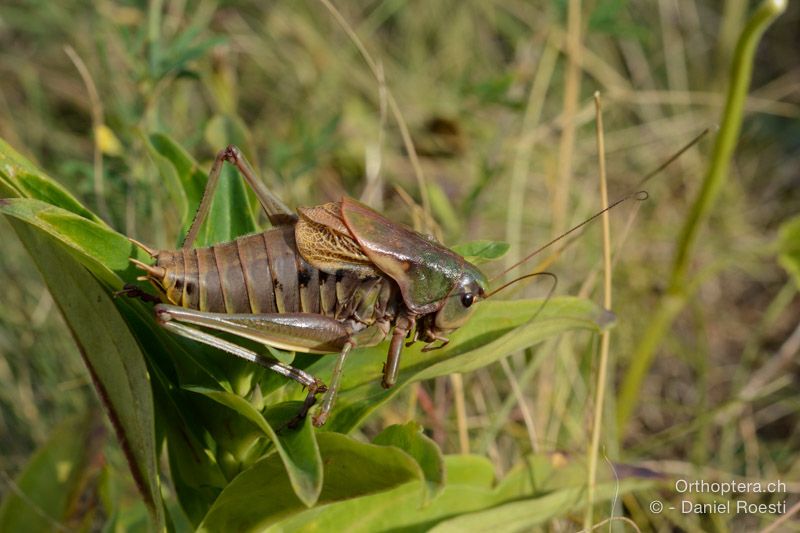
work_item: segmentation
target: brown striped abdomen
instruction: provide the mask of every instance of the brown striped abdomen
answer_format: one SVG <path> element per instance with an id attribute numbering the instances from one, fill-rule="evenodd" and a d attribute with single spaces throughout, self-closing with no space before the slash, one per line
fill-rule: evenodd
<path id="1" fill-rule="evenodd" d="M 397 294 L 390 279 L 382 277 L 360 279 L 355 273 L 347 271 L 325 273 L 309 265 L 296 249 L 294 225 L 285 225 L 257 234 L 241 237 L 233 241 L 202 248 L 158 252 L 156 266 L 164 269 L 163 277 L 149 276 L 161 289 L 169 302 L 179 306 L 202 311 L 225 313 L 317 313 L 339 319 L 351 318 L 366 324 L 393 313 L 393 301 Z"/>

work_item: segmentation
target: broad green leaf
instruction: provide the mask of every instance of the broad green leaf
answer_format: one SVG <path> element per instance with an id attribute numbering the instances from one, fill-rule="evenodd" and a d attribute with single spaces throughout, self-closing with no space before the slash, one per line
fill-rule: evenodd
<path id="1" fill-rule="evenodd" d="M 112 287 L 119 287 L 122 280 L 131 280 L 136 272 L 127 262 L 132 250 L 141 255 L 125 238 L 109 229 L 96 217 L 86 210 L 59 185 L 40 173 L 35 167 L 0 141 L 0 186 L 0 190 L 9 189 L 14 195 L 29 194 L 43 201 L 14 199 L 2 206 L 6 213 L 42 229 L 68 246 L 67 250 L 98 277 Z M 188 492 L 193 491 L 203 492 L 198 501 L 202 508 L 196 522 L 201 519 L 225 482 L 212 457 L 209 457 L 195 433 L 203 430 L 202 419 L 184 420 L 198 409 L 185 400 L 180 408 L 173 405 L 176 400 L 182 401 L 176 387 L 176 377 L 155 377 L 163 381 L 163 391 L 172 389 L 173 393 L 162 394 L 158 414 L 174 413 L 161 424 L 170 430 L 171 464 L 176 484 L 184 482 L 179 494 L 182 504 L 186 505 L 190 499 Z M 151 360 L 169 374 L 173 373 L 172 364 L 178 366 L 182 378 L 195 384 L 202 383 L 227 385 L 224 373 L 214 367 L 214 360 L 202 360 L 203 350 L 184 348 L 179 339 L 158 328 L 153 321 L 151 312 L 140 303 L 127 300 L 116 300 L 121 311 L 132 310 L 124 315 L 127 322 L 135 319 L 133 328 Z M 146 439 L 149 431 L 133 431 Z M 8 176 L 14 177 L 14 189 L 7 182 Z M 209 369 L 217 374 L 208 382 Z M 60 205 L 63 209 L 49 205 L 45 201 Z M 171 461 L 177 458 L 189 461 Z M 197 184 L 201 191 L 203 183 Z"/>
<path id="2" fill-rule="evenodd" d="M 446 456 L 448 482 L 443 491 L 428 506 L 420 507 L 418 498 L 419 482 L 409 483 L 385 492 L 315 507 L 280 522 L 266 530 L 272 532 L 324 531 L 334 523 L 337 529 L 348 533 L 382 531 L 428 532 L 440 524 L 449 528 L 450 521 L 458 521 L 458 526 L 464 531 L 527 531 L 531 529 L 525 525 L 536 520 L 539 513 L 547 519 L 564 514 L 585 504 L 585 469 L 582 478 L 566 486 L 551 490 L 555 497 L 550 497 L 550 490 L 534 491 L 529 483 L 524 492 L 513 492 L 499 487 L 492 489 L 493 467 L 487 459 L 477 456 Z M 653 485 L 653 480 L 624 479 L 620 483 L 604 482 L 598 487 L 597 500 L 612 498 L 618 486 L 620 491 L 631 491 Z M 475 527 L 469 519 L 459 521 L 460 516 L 476 517 Z M 521 476 L 528 465 L 513 470 Z M 537 511 L 525 514 L 526 505 Z M 510 527 L 505 527 L 506 518 L 512 518 Z M 496 519 L 496 526 L 483 515 Z M 498 509 L 498 518 L 490 513 Z M 478 472 L 469 473 L 471 467 L 476 468 Z"/>
<path id="3" fill-rule="evenodd" d="M 86 508 L 86 501 L 81 502 L 81 498 L 98 489 L 100 469 L 103 463 L 102 450 L 105 434 L 103 425 L 97 416 L 85 416 L 65 421 L 55 428 L 49 438 L 31 457 L 24 469 L 14 481 L 13 490 L 6 487 L 5 496 L 0 507 L 0 531 L 49 531 L 61 528 L 78 529 L 92 519 L 98 509 L 94 507 Z M 88 496 L 87 501 L 96 501 Z M 99 517 L 106 511 L 100 510 Z"/>
<path id="4" fill-rule="evenodd" d="M 198 405 L 183 398 L 178 394 L 160 394 L 156 392 L 155 398 L 168 449 L 168 455 L 170 476 L 178 500 L 185 514 L 195 527 L 199 524 L 228 481 L 214 456 L 208 449 L 207 444 L 199 440 L 194 433 L 203 429 L 202 420 L 191 416 L 192 410 L 197 409 Z M 190 412 L 180 411 L 175 407 L 176 402 Z"/>
<path id="5" fill-rule="evenodd" d="M 202 170 L 196 160 L 168 135 L 161 133 L 156 133 L 148 136 L 149 146 L 161 156 L 170 162 L 176 173 L 183 191 L 183 195 L 191 208 L 196 208 L 200 203 L 208 174 Z"/>
<path id="6" fill-rule="evenodd" d="M 386 357 L 387 343 L 354 352 L 347 361 L 337 402 L 331 419 L 324 428 L 345 433 L 358 425 L 362 419 L 409 383 L 457 372 L 467 372 L 483 367 L 508 355 L 566 331 L 583 329 L 597 332 L 613 323 L 613 315 L 591 301 L 572 297 L 552 298 L 544 304 L 541 300 L 495 301 L 481 302 L 469 322 L 450 336 L 450 342 L 445 348 L 422 353 L 420 342 L 403 350 L 397 385 L 387 391 L 380 386 L 381 366 Z M 326 379 L 330 376 L 333 358 L 321 357 L 306 369 L 314 375 Z"/>
<path id="7" fill-rule="evenodd" d="M 421 482 L 417 481 L 387 491 L 320 506 L 302 512 L 281 521 L 265 530 L 271 533 L 286 532 L 327 531 L 334 527 L 336 531 L 346 531 L 350 533 L 371 533 L 377 531 L 425 532 L 442 520 L 464 513 L 481 510 L 497 504 L 490 490 L 463 485 L 447 485 L 441 494 L 427 506 L 421 508 L 419 497 Z"/>
<path id="8" fill-rule="evenodd" d="M 231 163 L 225 163 L 222 167 L 217 187 L 213 194 L 212 203 L 207 219 L 203 223 L 196 245 L 207 245 L 231 240 L 236 237 L 255 232 L 257 228 L 251 207 L 255 197 Z M 202 199 L 208 175 L 191 156 L 169 137 L 163 134 L 153 134 L 148 137 L 148 148 L 166 184 L 170 197 L 180 211 L 184 233 L 187 230 Z M 230 129 L 233 133 L 218 149 L 222 149 L 243 134 L 228 121 L 219 116 L 210 123 L 206 133 L 213 130 L 213 137 L 226 138 Z M 179 242 L 184 238 L 181 234 Z"/>
<path id="9" fill-rule="evenodd" d="M 128 258 L 137 254 L 132 245 L 125 237 L 108 228 L 104 224 L 93 221 L 66 210 L 35 199 L 0 199 L 0 213 L 14 217 L 38 228 L 67 246 L 84 266 L 88 268 L 99 278 L 112 287 L 121 287 L 123 278 L 131 278 L 133 270 Z"/>
<path id="10" fill-rule="evenodd" d="M 452 249 L 473 264 L 478 264 L 497 259 L 505 255 L 511 246 L 508 243 L 500 241 L 478 240 L 454 246 Z"/>
<path id="11" fill-rule="evenodd" d="M 408 483 L 389 491 L 316 507 L 303 512 L 268 529 L 271 532 L 322 531 L 334 524 L 338 530 L 353 532 L 392 531 L 424 532 L 443 520 L 463 513 L 481 510 L 503 502 L 492 488 L 494 476 L 494 468 L 486 458 L 472 455 L 445 456 L 447 485 L 428 505 L 420 506 L 419 493 L 421 487 L 419 482 Z"/>
<path id="12" fill-rule="evenodd" d="M 252 205 L 254 194 L 233 165 L 227 163 L 223 165 L 217 187 L 214 193 L 209 214 L 198 237 L 198 244 L 207 245 L 231 240 L 239 236 L 255 232 L 257 228 L 253 214 Z M 217 115 L 208 122 L 205 131 L 206 141 L 216 150 L 220 150 L 231 144 L 243 147 L 247 145 L 247 131 L 239 118 Z"/>
<path id="13" fill-rule="evenodd" d="M 445 484 L 445 474 L 444 461 L 441 451 L 434 441 L 425 436 L 422 432 L 422 427 L 417 423 L 412 421 L 406 424 L 389 426 L 373 439 L 374 444 L 399 447 L 417 461 L 425 477 L 426 484 L 425 499 L 426 503 L 442 491 Z"/>
<path id="14" fill-rule="evenodd" d="M 309 416 L 300 429 L 287 431 L 280 437 L 259 411 L 243 398 L 230 392 L 212 390 L 200 388 L 190 388 L 189 390 L 202 394 L 232 409 L 249 420 L 269 438 L 275 446 L 279 456 L 285 466 L 293 491 L 304 505 L 309 506 L 313 505 L 319 497 L 322 486 L 322 461 Z"/>
<path id="15" fill-rule="evenodd" d="M 177 497 L 191 522 L 197 526 L 226 484 L 243 468 L 258 459 L 264 446 L 251 446 L 263 433 L 250 422 L 224 405 L 194 392 L 184 390 L 182 386 L 198 386 L 215 389 L 222 386 L 231 391 L 230 379 L 231 369 L 225 364 L 240 362 L 225 354 L 170 333 L 156 325 L 150 307 L 134 300 L 121 298 L 116 301 L 153 365 L 151 375 L 157 407 L 157 426 L 166 438 L 169 453 L 170 471 Z"/>
<path id="16" fill-rule="evenodd" d="M 186 179 L 185 175 L 181 175 L 177 167 L 180 163 L 173 162 L 170 156 L 176 157 L 176 152 L 169 152 L 167 156 L 159 150 L 159 147 L 164 148 L 164 146 L 157 146 L 153 141 L 152 134 L 147 140 L 146 145 L 150 156 L 158 171 L 165 190 L 166 190 L 171 204 L 171 209 L 177 210 L 182 227 L 186 227 L 190 221 L 189 208 L 189 203 L 187 199 L 187 193 L 185 189 L 186 183 Z M 173 148 L 165 136 L 163 136 L 166 148 Z"/>
<path id="17" fill-rule="evenodd" d="M 185 374 L 189 374 L 193 383 L 216 383 L 215 379 L 207 373 L 207 366 L 195 361 L 181 343 L 182 339 L 157 326 L 152 319 L 152 312 L 139 302 L 120 298 L 115 301 L 151 364 L 150 373 L 156 411 L 157 443 L 166 437 L 171 480 L 175 488 L 176 496 L 188 518 L 196 526 L 201 520 L 228 480 L 224 475 L 215 457 L 208 448 L 208 429 L 207 405 L 198 405 L 198 399 L 222 408 L 219 404 L 190 392 L 183 391 L 179 385 Z"/>
<path id="18" fill-rule="evenodd" d="M 8 196 L 33 198 L 59 207 L 89 220 L 102 224 L 99 218 L 80 204 L 78 200 L 59 184 L 50 178 L 0 138 L 0 185 L 6 185 L 0 188 L 0 192 Z"/>
<path id="19" fill-rule="evenodd" d="M 295 351 L 289 351 L 280 349 L 265 345 L 265 347 L 271 356 L 278 361 L 285 364 L 291 365 L 296 355 Z"/>
<path id="20" fill-rule="evenodd" d="M 509 106 L 517 105 L 508 95 L 510 89 L 514 82 L 514 75 L 510 72 L 497 75 L 491 78 L 482 79 L 476 83 L 471 83 L 467 85 L 463 89 L 465 93 L 479 98 L 481 102 L 490 103 L 497 103 Z"/>
<path id="21" fill-rule="evenodd" d="M 133 475 L 142 496 L 159 530 L 164 522 L 157 467 L 154 431 L 154 408 L 145 360 L 136 341 L 105 290 L 57 241 L 31 226 L 11 219 L 12 225 L 40 271 L 71 332 L 92 377 L 96 389 L 114 426 Z"/>
<path id="22" fill-rule="evenodd" d="M 215 357 L 226 357 L 197 345 L 187 348 L 189 341 L 168 332 L 154 323 L 152 310 L 140 302 L 120 297 L 115 302 L 148 358 L 155 405 L 157 434 L 166 438 L 171 478 L 178 500 L 189 519 L 196 527 L 228 481 L 208 445 L 208 436 L 216 428 L 208 427 L 217 422 L 209 416 L 209 405 L 221 410 L 226 408 L 209 399 L 181 389 L 180 385 L 186 383 L 211 387 L 220 385 L 227 386 L 223 373 L 214 364 Z M 223 424 L 228 427 L 229 416 Z"/>
<path id="23" fill-rule="evenodd" d="M 504 504 L 486 510 L 464 514 L 443 522 L 429 530 L 437 533 L 499 531 L 530 531 L 536 526 L 547 522 L 557 517 L 561 517 L 586 507 L 587 491 L 583 486 L 564 489 L 545 495 Z M 594 501 L 598 503 L 625 494 L 653 486 L 653 481 L 632 479 L 619 482 L 597 484 Z"/>
<path id="24" fill-rule="evenodd" d="M 317 505 L 354 498 L 368 494 L 385 491 L 423 477 L 416 462 L 404 452 L 392 447 L 364 444 L 344 435 L 329 433 L 320 433 L 317 437 L 321 454 L 324 459 L 324 481 Z M 243 531 L 260 530 L 307 509 L 292 490 L 286 471 L 280 458 L 273 454 L 258 462 L 235 478 L 220 495 L 200 527 L 200 531 Z M 419 484 L 414 484 L 414 494 L 417 506 L 419 502 Z"/>
<path id="25" fill-rule="evenodd" d="M 797 216 L 784 222 L 780 227 L 778 241 L 778 261 L 794 280 L 796 286 L 800 289 L 800 216 Z"/>
<path id="26" fill-rule="evenodd" d="M 208 245 L 232 240 L 236 237 L 256 232 L 257 228 L 250 206 L 248 197 L 247 186 L 234 167 L 226 163 L 222 168 L 221 175 L 212 202 L 208 217 L 204 223 L 198 237 L 197 245 Z"/>
<path id="27" fill-rule="evenodd" d="M 565 331 L 574 330 L 585 330 L 600 332 L 609 327 L 615 319 L 613 314 L 589 300 L 572 297 L 560 297 L 544 302 L 537 300 L 527 300 L 496 302 L 484 302 L 470 322 L 451 336 L 452 347 L 444 347 L 442 355 L 431 358 L 430 352 L 421 354 L 427 366 L 415 375 L 415 380 L 428 379 L 456 372 L 467 372 L 481 368 L 523 348 L 528 347 Z M 509 325 L 509 321 L 516 324 L 512 330 L 504 330 L 503 325 Z M 488 343 L 488 336 L 496 333 L 502 334 Z M 495 316 L 486 316 L 491 312 Z M 490 334 L 489 325 L 493 328 Z"/>
<path id="28" fill-rule="evenodd" d="M 444 458 L 445 462 L 447 482 L 449 485 L 458 484 L 485 488 L 489 489 L 493 486 L 495 477 L 495 469 L 493 464 L 486 457 L 478 455 L 446 455 Z"/>

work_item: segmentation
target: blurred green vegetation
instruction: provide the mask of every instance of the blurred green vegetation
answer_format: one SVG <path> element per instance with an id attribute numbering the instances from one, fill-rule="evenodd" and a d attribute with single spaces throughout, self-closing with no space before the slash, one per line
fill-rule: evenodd
<path id="1" fill-rule="evenodd" d="M 234 2 L 48 2 L 32 0 L 0 4 L 0 136 L 60 182 L 117 231 L 162 248 L 175 247 L 185 215 L 195 204 L 174 205 L 150 135 L 166 133 L 207 169 L 215 152 L 231 142 L 240 146 L 266 183 L 290 206 L 314 204 L 365 191 L 392 219 L 421 224 L 407 200 L 421 204 L 423 197 L 396 124 L 386 106 L 379 86 L 353 43 L 322 4 L 314 1 Z M 599 209 L 593 92 L 602 94 L 611 200 L 636 189 L 638 181 L 704 128 L 720 123 L 736 39 L 751 11 L 744 2 L 595 0 L 582 5 L 579 84 L 569 89 L 569 1 L 404 1 L 336 2 L 347 21 L 377 61 L 408 125 L 421 159 L 438 234 L 450 245 L 477 239 L 506 240 L 512 247 L 505 259 L 486 266 L 492 274 Z M 800 75 L 795 46 L 800 9 L 795 1 L 765 35 L 759 47 L 741 135 L 724 189 L 699 237 L 686 283 L 697 289 L 661 342 L 627 427 L 615 428 L 616 395 L 630 359 L 666 289 L 678 236 L 706 172 L 713 139 L 707 138 L 646 185 L 650 200 L 613 211 L 615 329 L 612 335 L 603 453 L 612 461 L 644 465 L 665 475 L 694 479 L 800 480 L 800 372 L 797 365 L 800 307 L 796 283 L 778 263 L 797 275 L 796 230 L 780 226 L 799 211 Z M 571 333 L 458 379 L 436 378 L 410 388 L 374 414 L 354 434 L 369 440 L 388 425 L 416 419 L 445 453 L 473 452 L 487 456 L 499 478 L 530 452 L 561 452 L 580 459 L 588 447 L 596 372 L 596 340 L 587 333 Z M 70 418 L 88 433 L 85 412 L 100 409 L 88 374 L 49 293 L 8 223 L 0 219 L 0 274 L 4 284 L 0 326 L 0 497 L 17 493 L 14 482 L 33 453 Z M 775 518 L 651 514 L 646 507 L 654 498 L 675 503 L 681 498 L 667 485 L 627 493 L 615 509 L 644 528 L 727 530 L 765 525 Z M 559 275 L 558 294 L 600 298 L 601 242 L 598 225 L 570 245 L 548 268 Z M 134 527 L 145 518 L 119 449 L 110 438 L 104 449 L 121 488 L 116 496 L 133 510 L 119 527 Z M 794 501 L 791 494 L 749 495 L 751 502 Z M 545 295 L 544 284 L 533 284 L 515 295 Z M 575 112 L 569 112 L 569 91 L 575 91 Z M 574 142 L 563 140 L 574 126 Z M 609 514 L 598 506 L 597 521 Z M 571 524 L 566 515 L 549 518 Z"/>

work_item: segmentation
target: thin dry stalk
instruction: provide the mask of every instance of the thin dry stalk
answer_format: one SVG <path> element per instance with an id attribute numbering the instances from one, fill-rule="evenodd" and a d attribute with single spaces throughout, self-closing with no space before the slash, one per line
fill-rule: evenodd
<path id="1" fill-rule="evenodd" d="M 584 529 L 591 529 L 593 521 L 593 507 L 596 488 L 596 477 L 602 421 L 603 408 L 607 378 L 607 371 L 609 355 L 610 335 L 608 331 L 603 331 L 601 335 L 600 356 L 597 381 L 597 389 L 594 407 L 591 442 L 589 453 L 588 492 L 588 503 L 584 521 Z M 612 279 L 610 229 L 610 220 L 609 213 L 605 212 L 602 217 L 604 274 L 604 307 L 610 310 L 612 305 Z M 598 91 L 594 95 L 596 107 L 597 127 L 597 143 L 602 209 L 606 209 L 608 205 L 608 196 L 606 174 L 601 100 Z"/>
<path id="2" fill-rule="evenodd" d="M 463 378 L 461 374 L 456 373 L 450 375 L 451 384 L 453 387 L 457 426 L 459 441 L 459 449 L 461 454 L 469 454 L 469 439 L 467 427 L 467 422 L 465 398 L 464 391 Z"/>
<path id="3" fill-rule="evenodd" d="M 535 424 L 531 413 L 518 381 L 511 369 L 507 358 L 504 358 L 499 361 L 506 377 L 510 385 L 515 398 L 523 417 L 531 446 L 532 452 L 539 453 L 539 448 Z"/>

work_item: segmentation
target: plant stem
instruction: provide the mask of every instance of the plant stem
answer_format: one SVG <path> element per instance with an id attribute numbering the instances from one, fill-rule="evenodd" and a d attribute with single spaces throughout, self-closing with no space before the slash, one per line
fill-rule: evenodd
<path id="1" fill-rule="evenodd" d="M 587 485 L 588 489 L 586 513 L 584 519 L 584 530 L 592 530 L 594 501 L 596 486 L 596 477 L 602 421 L 603 409 L 605 398 L 610 342 L 610 332 L 606 330 L 601 333 L 600 356 L 597 379 L 597 386 L 592 423 L 591 442 L 588 457 L 589 464 Z M 605 148 L 603 131 L 602 110 L 600 95 L 597 91 L 594 96 L 596 108 L 596 119 L 597 143 L 601 199 L 601 207 L 604 211 L 608 208 L 608 196 L 605 161 Z M 603 256 L 604 268 L 604 307 L 610 311 L 612 304 L 612 273 L 609 212 L 605 211 L 602 215 Z"/>
<path id="2" fill-rule="evenodd" d="M 652 363 L 657 348 L 685 303 L 688 296 L 684 288 L 692 255 L 701 227 L 708 218 L 716 200 L 728 177 L 730 164 L 741 128 L 744 105 L 751 80 L 756 48 L 765 30 L 786 8 L 786 0 L 764 0 L 751 17 L 740 35 L 731 66 L 731 75 L 721 127 L 715 141 L 709 167 L 700 190 L 681 231 L 666 296 L 662 299 L 633 355 L 619 395 L 617 414 L 619 432 L 623 432 L 637 402 L 643 381 Z"/>
<path id="3" fill-rule="evenodd" d="M 450 375 L 450 378 L 454 393 L 454 400 L 456 412 L 456 417 L 459 441 L 459 454 L 469 454 L 469 438 L 466 417 L 466 410 L 463 379 L 461 374 L 456 373 Z"/>
<path id="4" fill-rule="evenodd" d="M 730 84 L 720 130 L 715 142 L 710 165 L 701 190 L 683 227 L 670 281 L 670 292 L 678 292 L 686 276 L 691 255 L 702 223 L 707 219 L 714 204 L 728 177 L 730 164 L 740 134 L 743 115 L 743 109 L 751 81 L 755 52 L 761 36 L 771 22 L 782 13 L 786 6 L 785 0 L 765 0 L 750 19 L 742 32 L 737 45 L 732 66 Z"/>

